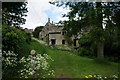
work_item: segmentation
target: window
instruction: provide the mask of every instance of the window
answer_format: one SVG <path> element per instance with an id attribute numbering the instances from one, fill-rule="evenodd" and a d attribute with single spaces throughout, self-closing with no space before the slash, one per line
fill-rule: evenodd
<path id="1" fill-rule="evenodd" d="M 62 44 L 65 44 L 65 40 L 62 40 Z"/>

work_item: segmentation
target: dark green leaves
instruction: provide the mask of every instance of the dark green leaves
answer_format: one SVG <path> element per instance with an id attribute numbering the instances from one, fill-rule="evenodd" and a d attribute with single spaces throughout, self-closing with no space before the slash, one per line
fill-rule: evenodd
<path id="1" fill-rule="evenodd" d="M 43 27 L 44 26 L 39 26 L 41 27 L 36 27 L 33 33 L 33 35 L 35 38 L 39 38 L 39 32 L 41 32 Z"/>
<path id="2" fill-rule="evenodd" d="M 24 22 L 26 21 L 23 17 L 27 16 L 26 13 L 28 12 L 26 7 L 27 3 L 25 2 L 3 2 L 2 5 L 2 23 L 4 24 L 16 26 L 19 26 L 26 23 Z"/>

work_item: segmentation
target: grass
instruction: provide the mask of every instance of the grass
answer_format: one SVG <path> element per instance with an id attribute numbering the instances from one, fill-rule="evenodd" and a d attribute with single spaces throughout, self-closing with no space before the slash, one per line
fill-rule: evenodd
<path id="1" fill-rule="evenodd" d="M 33 48 L 36 52 L 37 53 L 42 54 L 47 53 L 48 46 L 46 46 L 42 43 L 38 42 L 38 40 L 34 39 L 32 39 L 30 46 L 31 51 Z"/>
<path id="2" fill-rule="evenodd" d="M 50 48 L 39 42 L 35 40 L 32 40 L 31 47 L 31 49 L 35 49 L 37 53 L 48 53 L 54 61 L 49 63 L 51 64 L 51 67 L 52 68 L 55 70 L 55 78 L 82 78 L 86 76 L 91 74 L 92 75 L 98 74 L 109 77 L 114 74 L 118 72 L 118 64 L 116 63 L 110 62 L 110 64 L 101 64 L 97 62 L 93 59 L 83 57 L 79 56 L 76 55 L 69 51 L 67 51 L 55 49 Z"/>

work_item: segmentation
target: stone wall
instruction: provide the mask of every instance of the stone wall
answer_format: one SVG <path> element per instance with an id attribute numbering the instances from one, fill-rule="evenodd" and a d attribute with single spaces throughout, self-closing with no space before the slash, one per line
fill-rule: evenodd
<path id="1" fill-rule="evenodd" d="M 49 34 L 49 45 L 52 45 L 52 41 L 50 40 L 55 39 L 55 45 L 62 45 L 62 40 L 65 40 L 62 34 L 60 33 L 51 33 L 53 34 Z M 65 43 L 66 45 L 66 42 Z"/>

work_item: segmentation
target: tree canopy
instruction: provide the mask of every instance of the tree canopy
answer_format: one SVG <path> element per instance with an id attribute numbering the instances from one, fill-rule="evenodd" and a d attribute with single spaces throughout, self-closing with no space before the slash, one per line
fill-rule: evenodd
<path id="1" fill-rule="evenodd" d="M 59 7 L 61 6 L 65 6 L 64 7 L 69 9 L 70 11 L 66 14 L 63 15 L 63 17 L 68 17 L 69 20 L 67 21 L 63 21 L 62 23 L 64 26 L 64 30 L 68 31 L 67 32 L 66 35 L 70 36 L 75 35 L 77 35 L 77 33 L 81 33 L 86 34 L 86 31 L 90 33 L 92 40 L 94 40 L 94 44 L 95 42 L 97 46 L 97 54 L 98 58 L 103 58 L 104 56 L 104 45 L 108 39 L 109 36 L 110 40 L 114 34 L 114 37 L 117 33 L 117 30 L 120 25 L 119 26 L 120 19 L 116 17 L 119 17 L 120 7 L 120 2 L 63 2 L 57 1 L 59 2 L 50 2 L 50 3 L 55 5 Z"/>
<path id="2" fill-rule="evenodd" d="M 26 23 L 24 22 L 26 21 L 24 17 L 28 15 L 25 14 L 29 11 L 27 11 L 27 7 L 25 6 L 27 6 L 27 2 L 2 2 L 2 24 L 5 24 L 15 26 L 19 26 Z"/>
<path id="3" fill-rule="evenodd" d="M 39 38 L 39 32 L 41 32 L 43 27 L 44 26 L 38 26 L 40 27 L 36 27 L 33 33 L 33 35 L 35 38 Z"/>

